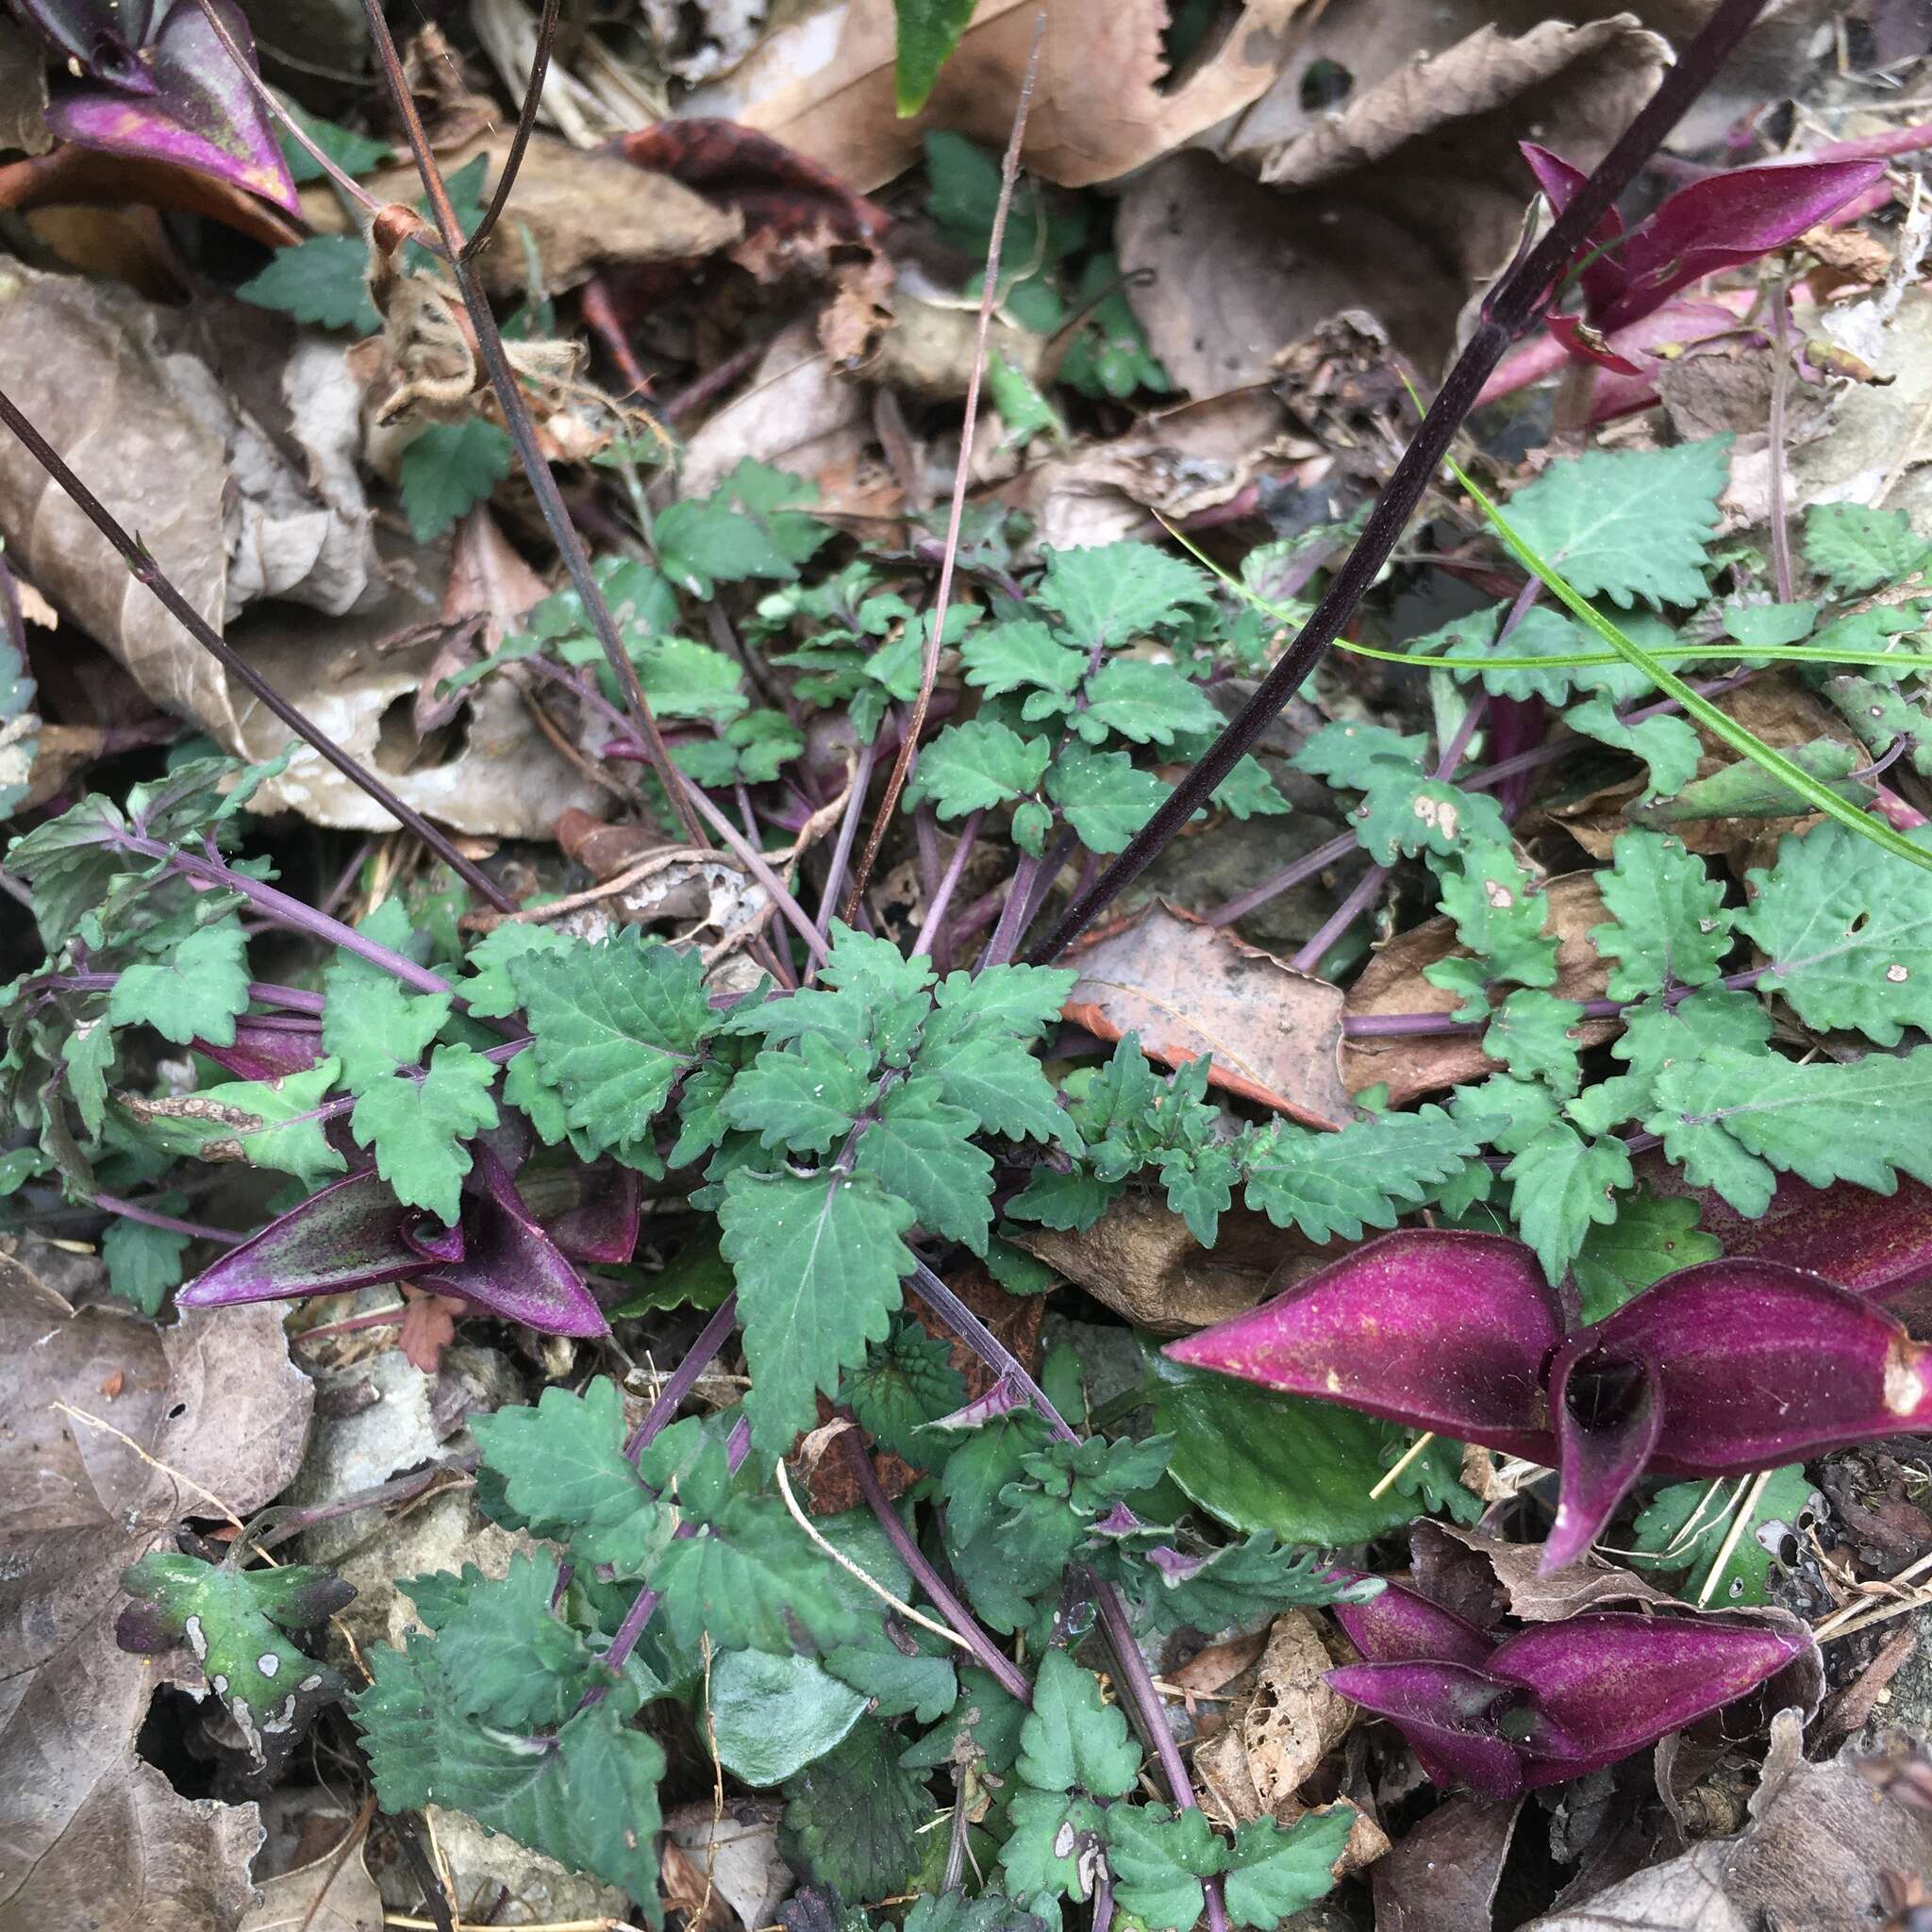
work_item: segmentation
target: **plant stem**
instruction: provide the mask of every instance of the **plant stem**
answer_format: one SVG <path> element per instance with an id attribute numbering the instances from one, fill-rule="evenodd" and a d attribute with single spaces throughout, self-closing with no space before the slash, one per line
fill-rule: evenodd
<path id="1" fill-rule="evenodd" d="M 1001 1652 L 923 1553 L 886 1495 L 856 1425 L 842 1432 L 839 1441 L 870 1508 L 909 1572 L 951 1626 L 966 1641 L 975 1657 L 1010 1695 L 1030 1708 L 1032 1700 L 1029 1683 L 1014 1663 Z"/>
<path id="2" fill-rule="evenodd" d="M 122 1219 L 164 1231 L 232 1246 L 245 1239 L 235 1231 L 180 1219 L 144 1208 L 112 1194 L 97 1193 L 93 1196 L 94 1206 Z"/>
<path id="3" fill-rule="evenodd" d="M 1344 1016 L 1342 1030 L 1345 1038 L 1396 1038 L 1483 1033 L 1491 1024 L 1490 1020 L 1457 1021 L 1443 1013 L 1407 1013 Z M 1673 1007 L 1699 991 L 1747 990 L 1756 986 L 1764 974 L 1773 970 L 1769 964 L 1734 973 L 1704 987 L 1673 986 L 1661 995 L 1666 1005 Z M 1648 1002 L 1648 997 L 1627 1001 L 1601 998 L 1579 1003 L 1581 1019 L 1613 1018 Z"/>
<path id="4" fill-rule="evenodd" d="M 735 1290 L 720 1304 L 670 1377 L 665 1381 L 652 1406 L 624 1444 L 624 1454 L 635 1465 L 644 1450 L 675 1417 L 677 1410 L 737 1328 L 737 1303 Z"/>
<path id="5" fill-rule="evenodd" d="M 872 774 L 878 755 L 878 737 L 861 747 L 852 777 L 850 793 L 841 823 L 820 902 L 818 923 L 821 932 L 829 932 L 839 890 L 849 861 Z"/>
<path id="6" fill-rule="evenodd" d="M 1364 911 L 1374 903 L 1391 874 L 1388 867 L 1373 863 L 1314 935 L 1299 948 L 1289 963 L 1295 972 L 1315 975 L 1324 956 Z"/>
<path id="7" fill-rule="evenodd" d="M 278 1007 L 293 1012 L 319 1018 L 325 1008 L 322 995 L 301 989 L 271 983 L 249 981 L 247 989 L 251 1002 Z M 51 974 L 34 982 L 35 986 L 52 991 L 111 991 L 123 976 L 118 973 L 75 973 L 63 974 Z"/>
<path id="8" fill-rule="evenodd" d="M 514 910 L 513 902 L 437 827 L 399 797 L 287 700 L 225 641 L 185 598 L 144 547 L 121 525 L 4 391 L 0 391 L 0 418 L 126 564 L 131 575 L 152 593 L 196 643 L 322 758 L 433 850 L 463 880 L 499 911 Z"/>
<path id="9" fill-rule="evenodd" d="M 913 954 L 927 953 L 932 949 L 946 909 L 957 890 L 975 841 L 984 815 L 983 810 L 974 810 L 968 817 L 958 834 L 955 849 L 928 906 L 910 950 Z M 943 964 L 935 958 L 935 964 L 943 970 Z"/>
<path id="10" fill-rule="evenodd" d="M 1004 158 L 989 242 L 943 554 L 917 696 L 846 900 L 845 919 L 853 921 L 903 789 L 913 769 L 933 691 L 957 562 L 992 315 L 998 297 L 998 271 L 1048 15 L 1046 1 L 1042 0 L 1035 18 L 1031 42 Z"/>
<path id="11" fill-rule="evenodd" d="M 418 168 L 452 275 L 475 332 L 479 356 L 544 523 L 611 667 L 650 764 L 691 842 L 701 847 L 708 843 L 668 752 L 631 660 L 537 438 L 535 426 L 506 354 L 494 316 L 464 257 L 464 240 L 441 171 L 435 160 L 380 0 L 364 0 L 364 10 L 395 108 Z"/>
<path id="12" fill-rule="evenodd" d="M 1207 923 L 1217 927 L 1231 924 L 1264 904 L 1309 879 L 1356 850 L 1357 842 L 1353 833 L 1343 833 L 1308 852 L 1243 894 L 1207 914 Z"/>
<path id="13" fill-rule="evenodd" d="M 811 958 L 823 960 L 827 955 L 827 943 L 795 898 L 762 855 L 753 847 L 696 784 L 688 784 L 690 801 L 767 892 L 775 907 L 803 940 Z"/>
<path id="14" fill-rule="evenodd" d="M 1037 964 L 1056 958 L 1141 871 L 1204 805 L 1320 661 L 1385 563 L 1449 449 L 1453 437 L 1507 346 L 1531 327 L 1577 249 L 1698 95 L 1762 9 L 1766 0 L 1723 0 L 1648 102 L 1537 244 L 1489 294 L 1480 323 L 1444 381 L 1380 497 L 1366 527 L 1306 625 L 1250 699 L 1091 889 L 1080 896 L 1028 957 Z"/>
<path id="15" fill-rule="evenodd" d="M 1780 603 L 1790 604 L 1794 599 L 1794 579 L 1787 514 L 1785 477 L 1786 419 L 1790 366 L 1789 341 L 1790 325 L 1787 284 L 1781 279 L 1774 279 L 1767 291 L 1774 334 L 1768 432 L 1770 459 L 1769 485 L 1769 516 L 1775 590 Z"/>
<path id="16" fill-rule="evenodd" d="M 509 150 L 491 201 L 460 253 L 465 263 L 473 259 L 484 245 L 503 211 L 523 161 L 538 113 L 558 25 L 561 0 L 543 0 L 528 82 Z"/>

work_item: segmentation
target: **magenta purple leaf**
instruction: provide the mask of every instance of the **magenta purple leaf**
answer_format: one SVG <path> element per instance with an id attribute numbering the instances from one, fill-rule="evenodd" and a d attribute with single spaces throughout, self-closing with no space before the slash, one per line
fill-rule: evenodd
<path id="1" fill-rule="evenodd" d="M 1932 1395 L 1924 1348 L 1881 1306 L 1803 1270 L 1767 1260 L 1729 1259 L 1686 1268 L 1569 1339 L 1531 1250 L 1502 1236 L 1411 1229 L 1367 1243 L 1267 1305 L 1168 1346 L 1175 1359 L 1547 1463 L 1559 1469 L 1559 1509 L 1542 1566 L 1556 1570 L 1584 1553 L 1645 1471 L 1705 1478 L 1769 1468 L 1892 1433 L 1932 1430 Z"/>
<path id="2" fill-rule="evenodd" d="M 257 1014 L 242 1014 L 236 1019 L 234 1041 L 224 1046 L 198 1038 L 192 1042 L 192 1050 L 216 1062 L 239 1079 L 265 1081 L 309 1070 L 321 1058 L 321 1036 L 316 1022 Z"/>
<path id="3" fill-rule="evenodd" d="M 49 42 L 89 74 L 92 79 L 57 89 L 45 116 L 52 132 L 78 145 L 167 162 L 215 176 L 299 216 L 300 203 L 269 120 L 247 78 L 195 0 L 135 0 L 124 8 L 109 0 L 19 0 L 25 13 Z M 253 63 L 254 42 L 247 21 L 234 0 L 211 0 L 225 29 Z"/>

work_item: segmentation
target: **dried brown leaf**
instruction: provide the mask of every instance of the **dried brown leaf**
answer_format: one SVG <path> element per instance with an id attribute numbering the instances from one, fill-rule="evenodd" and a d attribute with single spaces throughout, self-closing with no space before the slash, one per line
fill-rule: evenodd
<path id="1" fill-rule="evenodd" d="M 1401 1837 L 1391 1853 L 1374 1866 L 1372 1881 L 1377 1932 L 1477 1932 L 1491 1924 L 1492 1906 L 1523 1800 L 1485 1801 L 1465 1794 L 1451 1797 Z"/>
<path id="2" fill-rule="evenodd" d="M 1343 992 L 1234 936 L 1158 900 L 1130 922 L 1114 927 L 1073 956 L 1080 974 L 1063 1009 L 1067 1018 L 1109 1041 L 1134 1031 L 1148 1057 L 1174 1067 L 1211 1055 L 1210 1085 L 1276 1110 L 1307 1126 L 1335 1129 L 1351 1117 L 1350 1100 L 1340 1072 Z"/>
<path id="3" fill-rule="evenodd" d="M 241 1924 L 240 1932 L 381 1932 L 383 1921 L 382 1898 L 358 1846 L 340 1860 L 334 1852 L 302 1868 L 261 1880 L 258 1900 Z"/>

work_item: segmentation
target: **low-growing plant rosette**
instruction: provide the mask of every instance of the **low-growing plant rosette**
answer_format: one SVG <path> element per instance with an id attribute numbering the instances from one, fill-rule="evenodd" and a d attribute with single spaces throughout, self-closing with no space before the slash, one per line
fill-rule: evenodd
<path id="1" fill-rule="evenodd" d="M 1932 1432 L 1932 1396 L 1924 1347 L 1875 1303 L 1804 1270 L 1764 1259 L 1710 1260 L 1671 1274 L 1598 1323 L 1574 1328 L 1529 1247 L 1497 1235 L 1428 1229 L 1400 1231 L 1359 1247 L 1270 1303 L 1167 1346 L 1172 1358 L 1531 1459 L 1559 1471 L 1559 1503 L 1541 1567 L 1555 1572 L 1584 1556 L 1642 1474 L 1710 1478 L 1757 1472 L 1900 1432 Z"/>
<path id="2" fill-rule="evenodd" d="M 1799 1621 L 1777 1612 L 1759 1619 L 1603 1610 L 1491 1635 L 1412 1588 L 1391 1583 L 1370 1602 L 1334 1605 L 1333 1613 L 1365 1660 L 1326 1673 L 1326 1681 L 1342 1695 L 1397 1725 L 1430 1778 L 1501 1800 L 1605 1768 L 1738 1700 L 1816 1654 L 1815 1640 Z"/>

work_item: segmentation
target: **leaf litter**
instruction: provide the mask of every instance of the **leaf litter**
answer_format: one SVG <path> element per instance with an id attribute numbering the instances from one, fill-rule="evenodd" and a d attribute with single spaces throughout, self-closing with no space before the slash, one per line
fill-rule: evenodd
<path id="1" fill-rule="evenodd" d="M 1539 7 L 844 5 L 560 10 L 490 0 L 445 33 L 372 5 L 333 79 L 283 58 L 314 25 L 223 0 L 22 0 L 1 41 L 1 262 L 0 802 L 11 816 L 0 1218 L 11 1490 L 0 1729 L 11 1800 L 0 1912 L 41 1926 L 511 1923 L 1030 1932 L 1035 1925 L 1501 1927 L 1906 1924 L 1924 1906 L 1927 1704 L 1928 750 L 1924 53 L 1878 0 L 1831 26 L 1741 0 L 1561 22 Z M 1683 114 L 1585 222 L 1592 170 L 1659 86 Z M 77 504 L 34 458 L 36 429 L 100 499 Z M 1433 477 L 1404 531 L 1369 519 Z"/>

